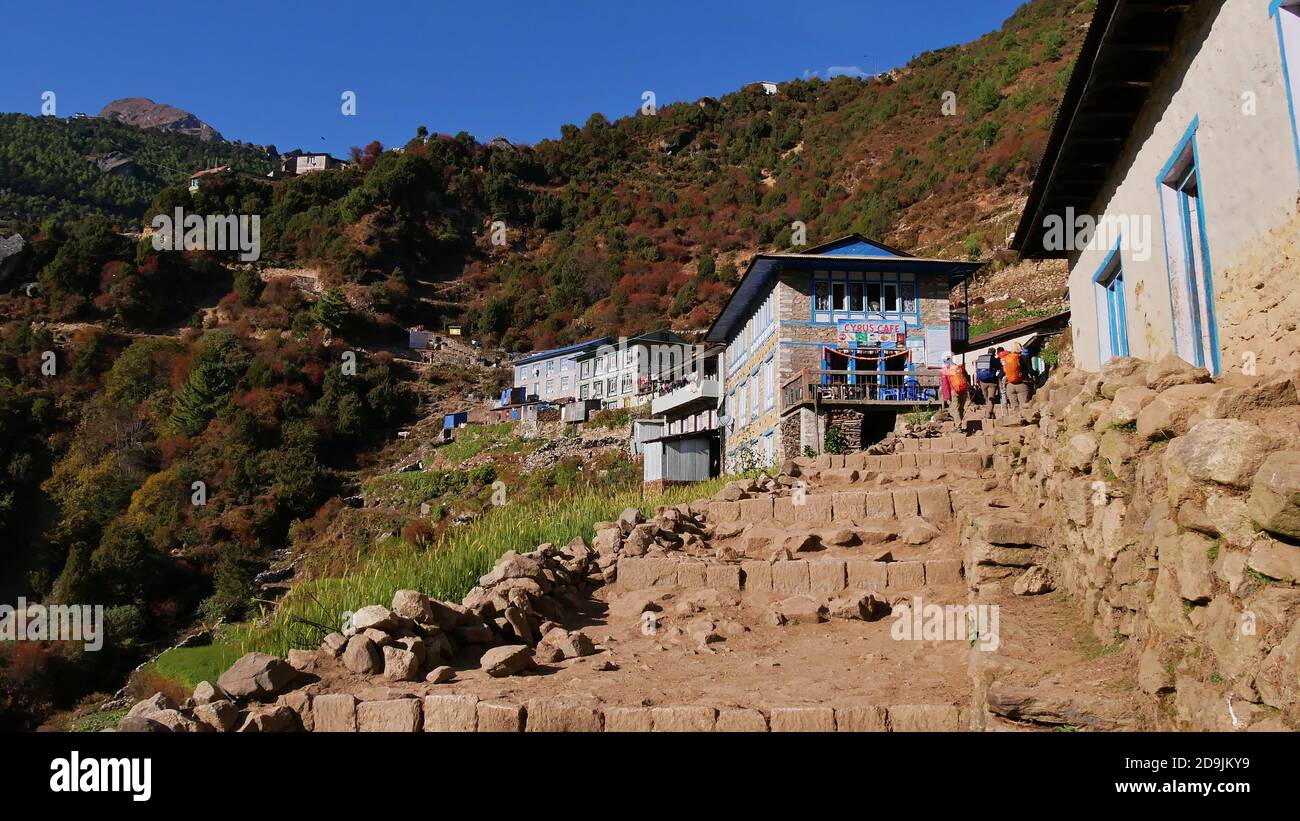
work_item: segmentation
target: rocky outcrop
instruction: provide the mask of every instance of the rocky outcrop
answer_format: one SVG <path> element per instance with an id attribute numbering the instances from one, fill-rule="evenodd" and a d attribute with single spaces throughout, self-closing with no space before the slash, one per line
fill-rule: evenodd
<path id="1" fill-rule="evenodd" d="M 98 114 L 98 118 L 114 120 L 138 127 L 170 131 L 197 137 L 206 142 L 223 141 L 221 134 L 192 114 L 170 105 L 155 102 L 146 98 L 123 98 L 108 103 Z"/>

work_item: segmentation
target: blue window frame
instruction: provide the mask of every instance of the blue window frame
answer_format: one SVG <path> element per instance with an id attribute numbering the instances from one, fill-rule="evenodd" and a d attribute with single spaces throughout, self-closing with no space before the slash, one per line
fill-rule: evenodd
<path id="1" fill-rule="evenodd" d="M 863 319 L 871 317 L 919 317 L 920 312 L 916 275 L 909 273 L 818 270 L 812 273 L 813 282 L 810 319 L 815 324 L 833 324 L 842 319 Z"/>
<path id="2" fill-rule="evenodd" d="M 1102 363 L 1113 357 L 1127 357 L 1130 353 L 1127 325 L 1127 316 L 1123 269 L 1119 251 L 1120 243 L 1110 252 L 1094 278 L 1098 291 L 1098 323 L 1100 327 L 1104 321 L 1105 332 L 1099 340 Z M 1100 308 L 1102 301 L 1106 306 L 1104 316 Z"/>
<path id="3" fill-rule="evenodd" d="M 1165 238 L 1165 246 L 1175 351 L 1184 359 L 1217 374 L 1221 372 L 1213 281 L 1205 213 L 1204 192 L 1196 140 L 1198 117 L 1190 126 L 1157 179 L 1157 187 Z"/>
<path id="4" fill-rule="evenodd" d="M 1284 85 L 1286 89 L 1293 141 L 1296 153 L 1297 164 L 1300 165 L 1300 124 L 1297 120 L 1297 97 L 1300 97 L 1300 0 L 1272 0 L 1269 9 L 1270 16 L 1274 18 L 1278 35 Z"/>

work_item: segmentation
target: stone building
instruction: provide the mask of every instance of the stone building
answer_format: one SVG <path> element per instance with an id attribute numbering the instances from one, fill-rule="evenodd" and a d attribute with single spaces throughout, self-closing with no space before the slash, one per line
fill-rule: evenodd
<path id="1" fill-rule="evenodd" d="M 1294 334 L 1300 314 L 1300 291 L 1294 287 L 1294 259 L 1300 189 L 1300 143 L 1296 122 L 1300 88 L 1300 0 L 1214 0 L 1161 4 L 1123 0 L 1099 0 L 1012 246 L 1028 258 L 1067 258 L 1075 362 L 1093 372 L 1111 358 L 1128 355 L 1155 361 L 1171 353 L 1216 373 L 1298 365 Z"/>
<path id="2" fill-rule="evenodd" d="M 981 267 L 980 263 L 922 259 L 855 234 L 796 254 L 761 254 L 755 257 L 725 306 L 706 334 L 706 343 L 724 345 L 724 412 L 725 460 L 728 471 L 770 463 L 811 451 L 822 452 L 828 423 L 839 431 L 845 449 L 856 450 L 877 440 L 893 427 L 898 412 L 939 403 L 937 371 L 944 353 L 966 337 L 966 316 L 951 312 L 950 293 Z"/>

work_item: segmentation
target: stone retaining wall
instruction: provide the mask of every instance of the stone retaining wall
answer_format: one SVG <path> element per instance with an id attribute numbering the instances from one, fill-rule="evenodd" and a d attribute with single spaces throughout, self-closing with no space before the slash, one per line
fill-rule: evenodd
<path id="1" fill-rule="evenodd" d="M 763 708 L 724 706 L 617 707 L 585 702 L 566 697 L 535 698 L 522 703 L 500 700 L 483 700 L 471 695 L 437 695 L 364 702 L 349 694 L 328 694 L 310 697 L 295 705 L 304 726 L 316 732 L 831 732 L 955 732 L 969 730 L 969 710 L 953 705 L 926 704 L 883 707 L 867 706 L 776 706 Z"/>

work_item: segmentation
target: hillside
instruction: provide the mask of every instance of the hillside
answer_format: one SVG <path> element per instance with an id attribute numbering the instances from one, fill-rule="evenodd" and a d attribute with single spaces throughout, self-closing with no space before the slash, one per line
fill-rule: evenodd
<path id="1" fill-rule="evenodd" d="M 109 120 L 95 118 L 65 119 L 0 113 L 0 220 L 28 227 L 49 219 L 65 223 L 91 215 L 108 216 L 128 226 L 137 224 L 153 197 L 166 186 L 183 185 L 190 174 L 199 169 L 224 164 L 255 173 L 270 171 L 275 157 L 262 149 L 223 142 L 208 142 L 184 133 L 141 128 Z M 125 164 L 113 162 L 124 158 L 131 161 Z"/>
<path id="2" fill-rule="evenodd" d="M 192 114 L 167 104 L 159 103 L 146 98 L 123 98 L 109 103 L 97 114 L 99 118 L 113 120 L 142 128 L 155 129 L 194 136 L 206 142 L 222 141 L 224 137 L 211 126 Z"/>

